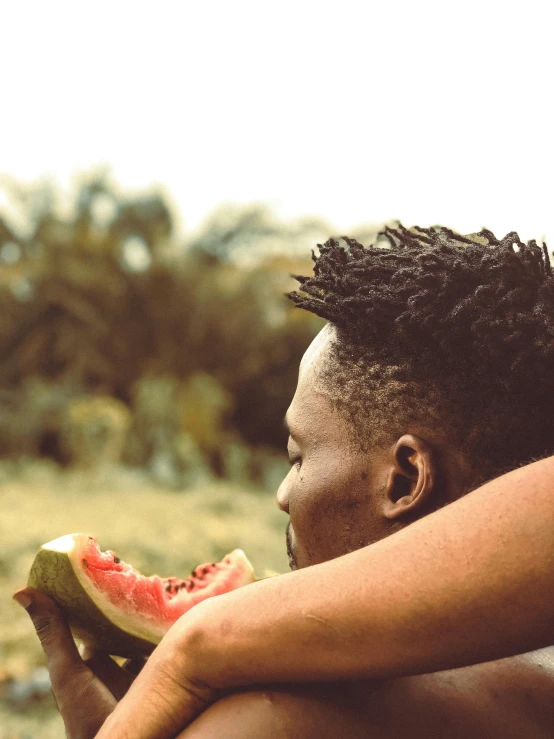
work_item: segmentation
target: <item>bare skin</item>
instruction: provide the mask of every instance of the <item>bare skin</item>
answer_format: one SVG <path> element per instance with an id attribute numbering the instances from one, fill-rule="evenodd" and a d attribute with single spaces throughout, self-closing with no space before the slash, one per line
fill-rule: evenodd
<path id="1" fill-rule="evenodd" d="M 551 592 L 551 526 L 544 523 L 545 510 L 553 516 L 537 467 L 552 479 L 552 464 L 538 463 L 485 486 L 487 497 L 474 494 L 431 516 L 424 515 L 438 491 L 452 498 L 469 487 L 474 470 L 436 429 L 409 428 L 386 448 L 356 455 L 345 442 L 344 428 L 324 395 L 315 391 L 318 369 L 332 336 L 327 332 L 311 347 L 301 367 L 298 390 L 289 411 L 291 471 L 278 492 L 279 506 L 290 515 L 290 546 L 296 572 L 208 602 L 174 627 L 98 735 L 116 739 L 172 736 L 219 694 L 233 685 L 346 678 L 350 683 L 272 688 L 229 695 L 216 703 L 179 735 L 183 737 L 238 736 L 357 737 L 433 736 L 458 737 L 553 737 L 554 670 L 551 653 L 545 651 L 444 673 L 397 678 L 404 675 L 484 660 L 547 644 L 554 618 L 544 603 L 544 592 Z M 518 494 L 528 509 L 526 518 L 519 518 L 508 494 L 522 479 L 530 484 Z M 501 629 L 490 627 L 486 602 L 503 618 Z M 62 639 L 51 652 L 58 659 L 70 648 Z M 498 566 L 505 553 L 517 552 L 507 569 Z M 374 605 L 368 611 L 352 605 L 357 602 Z M 67 678 L 59 690 L 61 696 L 69 690 Z M 519 534 L 506 522 L 519 521 Z M 389 536 L 421 515 L 421 520 Z M 65 664 L 66 675 L 79 666 Z M 521 578 L 509 576 L 521 567 Z M 531 620 L 521 603 L 532 609 Z M 471 501 L 482 500 L 481 511 Z"/>
<path id="2" fill-rule="evenodd" d="M 543 739 L 554 736 L 554 710 L 552 694 L 554 661 L 548 649 L 533 654 L 442 673 L 370 683 L 283 686 L 235 694 L 219 700 L 179 735 L 180 739 L 216 739 L 223 735 L 229 739 L 265 737 L 315 739 L 398 739 L 408 736 L 424 739 L 431 737 L 450 739 Z"/>
<path id="3" fill-rule="evenodd" d="M 301 688 L 296 686 L 230 696 L 206 711 L 181 737 L 215 737 L 232 724 L 237 736 L 360 737 L 431 736 L 501 738 L 554 736 L 554 649 L 451 671 L 385 681 L 359 681 Z M 325 330 L 308 350 L 301 366 L 298 388 L 288 413 L 290 472 L 277 493 L 279 507 L 291 517 L 288 536 L 292 569 L 315 565 L 377 541 L 394 531 L 394 525 L 429 505 L 441 484 L 452 500 L 471 482 L 472 468 L 460 455 L 450 450 L 441 433 L 419 427 L 399 439 L 387 450 L 378 449 L 370 456 L 353 452 L 345 443 L 346 433 L 342 420 L 333 412 L 325 395 L 316 392 L 320 362 L 325 361 L 333 333 Z"/>

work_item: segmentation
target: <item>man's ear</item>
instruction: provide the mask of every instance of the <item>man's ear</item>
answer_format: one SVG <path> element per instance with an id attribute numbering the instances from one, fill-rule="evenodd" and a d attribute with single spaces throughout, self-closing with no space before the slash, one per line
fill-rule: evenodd
<path id="1" fill-rule="evenodd" d="M 429 444 L 420 437 L 408 434 L 400 437 L 390 451 L 391 456 L 389 470 L 383 494 L 383 513 L 386 518 L 392 520 L 401 518 L 420 509 L 427 504 L 434 494 L 434 488 L 436 475 L 435 460 L 434 454 Z"/>

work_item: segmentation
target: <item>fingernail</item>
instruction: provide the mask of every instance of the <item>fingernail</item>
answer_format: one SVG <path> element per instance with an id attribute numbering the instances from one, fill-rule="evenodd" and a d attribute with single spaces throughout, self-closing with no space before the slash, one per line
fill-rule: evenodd
<path id="1" fill-rule="evenodd" d="M 21 606 L 26 609 L 31 605 L 32 599 L 28 593 L 24 590 L 18 591 L 13 595 L 13 599 Z"/>

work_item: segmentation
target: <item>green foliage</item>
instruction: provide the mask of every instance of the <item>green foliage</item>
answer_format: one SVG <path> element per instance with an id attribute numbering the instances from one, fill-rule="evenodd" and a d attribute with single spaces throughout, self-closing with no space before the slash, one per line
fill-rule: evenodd
<path id="1" fill-rule="evenodd" d="M 219 209 L 190 243 L 182 243 L 175 234 L 173 214 L 162 196 L 156 192 L 135 196 L 121 194 L 103 173 L 81 184 L 72 208 L 62 213 L 59 193 L 49 183 L 23 187 L 12 182 L 5 185 L 13 206 L 0 217 L 0 442 L 6 455 L 47 454 L 62 462 L 73 462 L 80 454 L 63 440 L 76 398 L 111 397 L 127 405 L 132 416 L 125 443 L 121 445 L 123 457 L 134 464 L 149 465 L 162 453 L 178 472 L 202 457 L 213 473 L 224 474 L 230 446 L 245 443 L 277 448 L 284 443 L 282 420 L 294 389 L 298 363 L 307 345 L 323 323 L 317 318 L 294 310 L 283 295 L 294 286 L 289 273 L 310 270 L 309 247 L 329 234 L 326 225 L 313 219 L 290 224 L 281 223 L 264 207 Z M 76 435 L 85 438 L 89 431 Z"/>

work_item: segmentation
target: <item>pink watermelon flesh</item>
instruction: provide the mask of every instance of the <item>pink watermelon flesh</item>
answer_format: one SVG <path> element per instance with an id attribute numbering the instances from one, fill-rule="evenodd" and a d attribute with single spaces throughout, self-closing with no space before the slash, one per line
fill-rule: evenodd
<path id="1" fill-rule="evenodd" d="M 176 577 L 162 578 L 156 575 L 148 577 L 142 575 L 130 565 L 122 561 L 110 549 L 102 553 L 93 537 L 87 537 L 87 541 L 78 554 L 82 569 L 95 586 L 109 602 L 123 613 L 135 618 L 139 616 L 148 621 L 156 621 L 165 631 L 182 615 L 195 605 L 207 598 L 225 593 L 254 581 L 252 568 L 241 550 L 237 550 L 225 556 L 221 562 L 203 564 L 196 567 L 188 578 L 180 579 Z"/>

